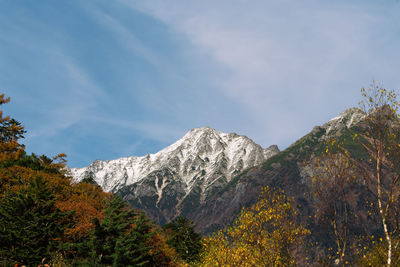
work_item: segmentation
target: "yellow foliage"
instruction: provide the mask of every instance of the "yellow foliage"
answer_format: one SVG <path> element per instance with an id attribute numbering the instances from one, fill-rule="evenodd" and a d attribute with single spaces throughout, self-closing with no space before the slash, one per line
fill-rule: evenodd
<path id="1" fill-rule="evenodd" d="M 295 264 L 294 250 L 310 232 L 295 222 L 296 213 L 289 201 L 282 191 L 273 191 L 268 187 L 264 189 L 258 202 L 249 208 L 243 210 L 232 226 L 223 231 L 219 231 L 209 238 L 204 239 L 205 250 L 202 263 L 203 266 L 290 266 Z"/>

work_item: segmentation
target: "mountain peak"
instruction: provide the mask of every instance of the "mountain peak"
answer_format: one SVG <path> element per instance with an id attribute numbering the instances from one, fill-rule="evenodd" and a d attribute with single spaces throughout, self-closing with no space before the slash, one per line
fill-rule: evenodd
<path id="1" fill-rule="evenodd" d="M 145 180 L 155 172 L 162 170 L 167 170 L 175 175 L 174 179 L 179 180 L 184 188 L 186 192 L 190 191 L 197 179 L 202 178 L 204 188 L 208 187 L 217 179 L 224 178 L 225 183 L 230 181 L 234 175 L 245 169 L 261 163 L 268 158 L 280 151 L 274 147 L 265 150 L 246 136 L 237 135 L 236 133 L 227 133 L 219 132 L 208 126 L 192 129 L 176 142 L 154 154 L 149 154 L 143 157 L 135 157 L 135 156 L 105 161 L 95 161 L 87 167 L 78 169 L 71 169 L 71 173 L 77 182 L 89 176 L 93 178 L 105 191 L 116 191 L 120 188 L 129 185 Z"/>
<path id="2" fill-rule="evenodd" d="M 214 136 L 212 135 L 216 136 L 220 134 L 222 134 L 209 126 L 204 126 L 206 127 L 194 128 L 190 130 L 190 131 L 185 134 L 181 140 L 184 139 L 191 138 L 191 139 L 205 135 Z M 179 143 L 179 140 L 178 141 Z"/>
<path id="3" fill-rule="evenodd" d="M 360 122 L 365 116 L 365 113 L 359 108 L 354 107 L 346 110 L 334 118 L 330 120 L 322 126 L 322 127 L 326 129 L 326 133 L 329 134 L 333 132 L 337 132 L 342 130 L 344 128 L 350 128 L 354 126 Z"/>
<path id="4" fill-rule="evenodd" d="M 189 131 L 189 133 L 192 132 L 215 132 L 217 131 L 213 128 L 208 126 L 203 126 L 205 127 L 194 128 Z"/>

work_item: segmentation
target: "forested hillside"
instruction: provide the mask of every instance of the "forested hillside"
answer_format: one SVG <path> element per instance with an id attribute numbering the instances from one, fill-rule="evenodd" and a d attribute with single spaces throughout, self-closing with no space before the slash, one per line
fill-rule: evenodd
<path id="1" fill-rule="evenodd" d="M 175 266 L 179 259 L 175 251 L 166 244 L 166 240 L 159 227 L 150 222 L 142 212 L 128 208 L 126 203 L 116 196 L 103 192 L 101 188 L 90 181 L 83 181 L 78 184 L 72 184 L 65 167 L 65 155 L 61 154 L 53 158 L 45 156 L 27 155 L 24 147 L 20 142 L 25 132 L 23 128 L 19 122 L 0 113 L 0 266 L 36 266 L 46 264 L 53 266 L 126 266 L 130 265 L 147 266 Z M 4 104 L 10 101 L 2 94 L 0 98 L 0 104 Z"/>
<path id="2" fill-rule="evenodd" d="M 4 266 L 35 266 L 48 264 L 54 266 L 400 266 L 400 260 L 400 184 L 400 124 L 397 95 L 392 91 L 374 85 L 370 88 L 362 89 L 360 107 L 349 110 L 303 137 L 285 150 L 270 157 L 263 163 L 245 170 L 230 179 L 224 189 L 210 197 L 208 204 L 200 207 L 198 217 L 192 217 L 207 226 L 206 220 L 213 220 L 203 237 L 195 232 L 195 225 L 183 217 L 177 217 L 161 228 L 146 217 L 143 211 L 130 208 L 124 200 L 110 193 L 106 193 L 89 177 L 77 183 L 72 183 L 66 166 L 65 155 L 61 154 L 53 158 L 27 154 L 21 142 L 26 131 L 18 121 L 0 113 L 0 263 Z M 0 94 L 0 105 L 10 101 Z"/>

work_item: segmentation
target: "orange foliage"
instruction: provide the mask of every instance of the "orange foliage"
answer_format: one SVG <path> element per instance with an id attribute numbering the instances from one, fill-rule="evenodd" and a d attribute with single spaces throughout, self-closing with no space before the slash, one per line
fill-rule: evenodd
<path id="1" fill-rule="evenodd" d="M 102 213 L 108 194 L 104 192 L 97 186 L 84 183 L 75 185 L 71 184 L 70 179 L 62 174 L 48 173 L 42 170 L 34 170 L 30 168 L 18 166 L 12 166 L 7 168 L 2 168 L 0 175 L 0 201 L 7 194 L 11 192 L 17 192 L 29 185 L 30 180 L 40 176 L 49 183 L 48 184 L 56 198 L 56 206 L 62 211 L 69 211 L 73 212 L 72 217 L 72 226 L 66 229 L 65 235 L 67 240 L 77 240 L 88 235 L 90 230 L 94 227 L 91 221 L 94 217 L 102 218 Z"/>
<path id="2" fill-rule="evenodd" d="M 105 205 L 111 195 L 103 191 L 99 186 L 86 183 L 72 184 L 66 165 L 65 154 L 59 154 L 51 159 L 43 155 L 39 157 L 35 155 L 27 156 L 24 150 L 24 146 L 18 143 L 18 139 L 24 137 L 21 135 L 25 132 L 20 124 L 8 116 L 4 118 L 0 109 L 0 203 L 7 194 L 13 192 L 17 192 L 28 187 L 30 181 L 38 177 L 42 177 L 46 182 L 55 198 L 55 205 L 60 210 L 71 214 L 66 221 L 59 222 L 68 226 L 64 231 L 63 242 L 68 243 L 78 243 L 90 237 L 90 232 L 94 228 L 93 219 L 97 217 L 101 220 L 104 218 L 104 213 Z M 151 251 L 153 258 L 156 259 L 158 266 L 176 266 L 172 259 L 177 258 L 175 251 L 168 246 L 163 236 L 157 233 L 153 236 L 149 242 L 153 248 Z M 0 105 L 9 102 L 9 98 L 5 98 L 3 93 L 0 97 Z M 69 253 L 75 253 L 73 250 Z"/>
<path id="3" fill-rule="evenodd" d="M 17 159 L 24 148 L 24 146 L 18 143 L 18 138 L 22 137 L 22 134 L 25 132 L 23 127 L 19 125 L 17 121 L 10 119 L 10 116 L 3 117 L 3 113 L 0 109 L 0 161 L 13 160 Z M 5 98 L 5 94 L 0 94 L 0 105 L 8 103 L 10 100 L 10 98 Z"/>
<path id="4" fill-rule="evenodd" d="M 187 266 L 182 262 L 183 263 L 177 265 L 175 262 L 179 262 L 179 258 L 174 249 L 172 248 L 167 245 L 165 237 L 164 237 L 158 233 L 152 237 L 151 240 L 151 246 L 153 247 L 150 252 L 152 254 L 158 265 L 159 266 Z"/>
<path id="5" fill-rule="evenodd" d="M 18 140 L 23 137 L 24 129 L 19 123 L 8 116 L 3 118 L 3 113 L 0 109 L 0 202 L 6 194 L 20 191 L 28 186 L 31 180 L 40 176 L 46 181 L 50 188 L 56 199 L 56 205 L 60 210 L 72 213 L 70 227 L 65 230 L 65 240 L 70 241 L 79 240 L 80 238 L 87 237 L 90 231 L 94 226 L 91 221 L 95 217 L 103 218 L 102 212 L 109 194 L 105 193 L 97 186 L 84 183 L 76 185 L 72 184 L 66 166 L 66 154 L 59 154 L 51 159 L 43 155 L 39 157 L 35 155 L 29 156 L 25 156 L 24 146 L 18 143 Z M 0 105 L 7 103 L 11 100 L 2 94 L 0 96 Z"/>
<path id="6" fill-rule="evenodd" d="M 75 241 L 83 238 L 89 236 L 90 230 L 92 230 L 94 226 L 92 220 L 96 217 L 103 219 L 103 212 L 107 198 L 108 200 L 109 194 L 102 191 L 98 186 L 85 183 L 74 185 L 70 188 L 71 194 L 67 200 L 57 202 L 57 207 L 62 211 L 73 211 L 72 220 L 73 222 L 71 227 L 67 228 L 65 232 L 65 237 L 67 241 Z"/>
<path id="7" fill-rule="evenodd" d="M 4 197 L 4 194 L 11 191 L 16 192 L 20 190 L 23 187 L 27 186 L 31 180 L 39 176 L 41 176 L 45 180 L 51 185 L 51 189 L 58 199 L 63 199 L 67 197 L 70 193 L 70 180 L 63 175 L 62 174 L 48 173 L 42 170 L 36 170 L 21 166 L 16 165 L 6 168 L 2 168 L 0 175 L 0 197 Z"/>

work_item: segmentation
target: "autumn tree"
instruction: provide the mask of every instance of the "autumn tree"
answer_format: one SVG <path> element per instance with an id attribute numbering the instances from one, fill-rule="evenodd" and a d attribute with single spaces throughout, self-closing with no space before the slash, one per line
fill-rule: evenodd
<path id="1" fill-rule="evenodd" d="M 296 212 L 289 200 L 281 190 L 273 190 L 267 187 L 263 190 L 260 198 L 258 202 L 249 208 L 244 208 L 239 216 L 235 221 L 232 226 L 225 230 L 219 231 L 209 238 L 205 239 L 205 250 L 202 263 L 205 266 L 294 266 L 296 263 L 296 253 L 298 248 L 301 247 L 304 237 L 309 234 L 308 230 L 301 226 L 296 221 Z"/>
<path id="2" fill-rule="evenodd" d="M 167 245 L 164 237 L 160 235 L 157 229 L 142 212 L 129 209 L 126 203 L 120 199 L 102 191 L 98 185 L 89 180 L 76 184 L 71 183 L 71 178 L 66 165 L 65 154 L 60 154 L 52 158 L 43 155 L 39 156 L 35 154 L 28 155 L 19 142 L 25 132 L 20 123 L 8 116 L 4 118 L 0 110 L 0 263 L 9 264 L 10 260 L 16 263 L 21 263 L 31 266 L 39 264 L 43 257 L 47 258 L 46 262 L 88 266 L 102 265 L 127 266 L 137 265 L 158 266 L 175 266 L 173 260 L 177 258 L 175 252 Z M 9 102 L 9 98 L 0 95 L 0 105 Z"/>
<path id="3" fill-rule="evenodd" d="M 2 162 L 10 160 L 14 160 L 17 159 L 21 151 L 23 150 L 24 146 L 18 143 L 18 139 L 23 138 L 23 134 L 26 132 L 19 122 L 13 119 L 8 116 L 4 117 L 1 109 L 0 111 L 0 161 Z M 10 101 L 10 97 L 6 98 L 4 94 L 0 94 L 0 105 L 6 104 Z"/>
<path id="4" fill-rule="evenodd" d="M 332 233 L 333 239 L 336 245 L 330 256 L 336 258 L 337 254 L 337 259 L 340 265 L 344 266 L 348 260 L 350 247 L 355 237 L 350 228 L 356 222 L 355 212 L 358 202 L 358 197 L 351 188 L 355 186 L 357 179 L 357 173 L 354 164 L 351 159 L 349 152 L 342 143 L 330 138 L 326 143 L 326 149 L 322 153 L 311 160 L 312 171 L 311 184 L 311 193 L 314 199 L 315 219 L 319 225 L 329 225 L 330 231 L 326 233 Z"/>
<path id="5" fill-rule="evenodd" d="M 8 116 L 4 117 L 3 111 L 0 111 L 0 203 L 3 207 L 3 210 L 9 209 L 10 213 L 18 202 L 10 199 L 25 193 L 29 190 L 33 181 L 40 177 L 46 185 L 49 194 L 40 194 L 37 202 L 44 203 L 48 202 L 63 214 L 69 214 L 71 215 L 63 218 L 63 232 L 59 238 L 59 250 L 67 257 L 74 257 L 78 254 L 80 250 L 85 250 L 86 246 L 81 246 L 89 237 L 94 225 L 91 220 L 96 217 L 103 218 L 102 214 L 109 194 L 102 191 L 100 187 L 86 183 L 72 184 L 66 165 L 65 154 L 60 154 L 51 158 L 44 155 L 37 155 L 33 153 L 29 156 L 25 151 L 23 145 L 19 143 L 25 132 L 21 124 L 14 119 Z M 0 97 L 0 105 L 9 102 L 9 98 L 5 98 L 3 93 Z M 13 231 L 13 227 L 12 223 L 8 224 L 4 222 L 5 231 Z M 18 246 L 23 243 L 19 243 L 14 246 L 16 252 L 24 249 Z M 46 255 L 37 254 L 32 256 L 42 257 Z M 57 220 L 57 224 L 62 225 Z M 52 196 L 49 200 L 48 196 Z"/>
<path id="6" fill-rule="evenodd" d="M 373 84 L 369 89 L 363 88 L 362 91 L 363 100 L 359 103 L 366 115 L 365 122 L 363 126 L 363 133 L 358 136 L 358 139 L 369 156 L 369 164 L 361 164 L 364 171 L 365 182 L 369 189 L 375 196 L 377 208 L 387 247 L 386 252 L 386 265 L 391 266 L 398 263 L 393 263 L 393 250 L 394 248 L 393 239 L 400 229 L 398 221 L 399 219 L 398 213 L 400 188 L 399 184 L 400 172 L 400 150 L 399 117 L 398 113 L 399 107 L 399 103 L 397 100 L 397 94 L 392 90 L 385 89 L 380 86 Z M 396 243 L 395 247 L 399 246 Z"/>

